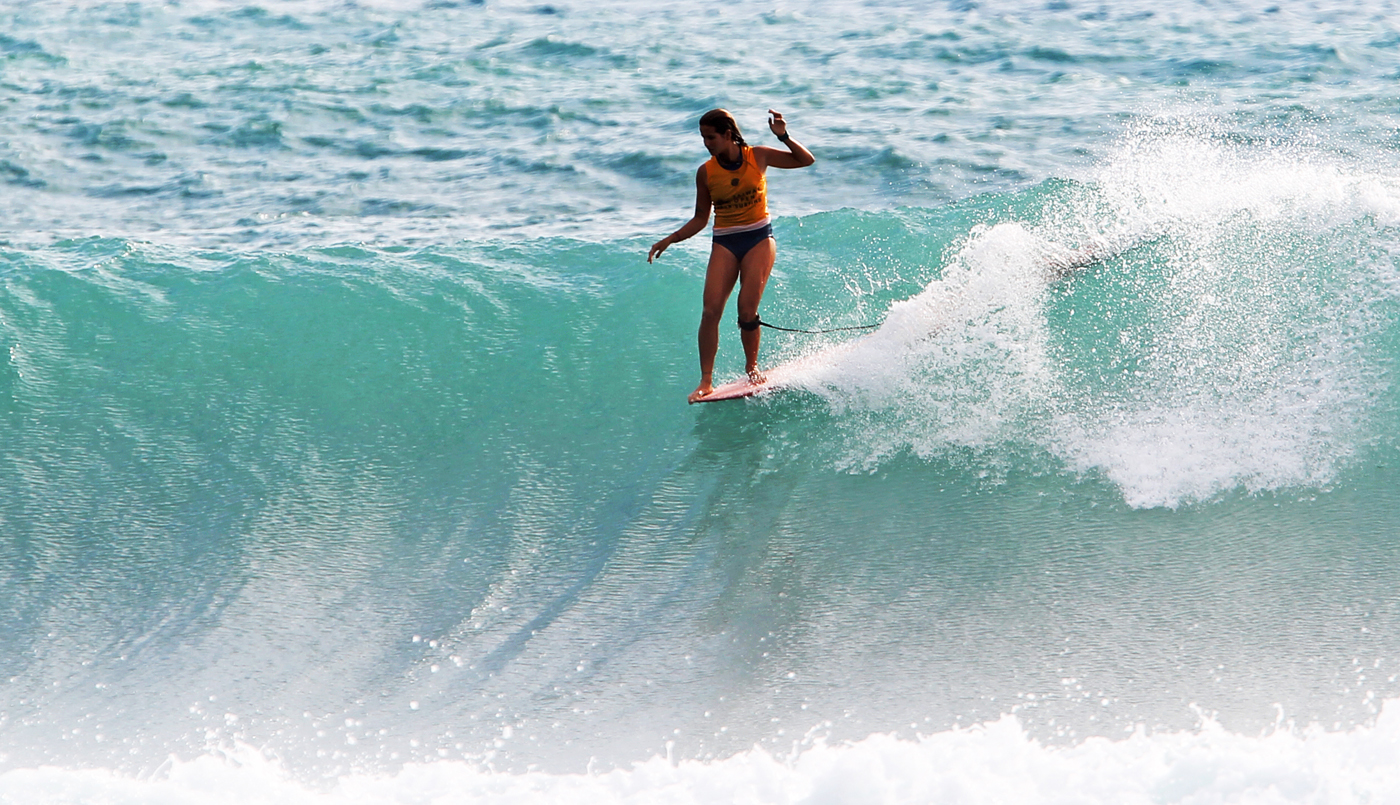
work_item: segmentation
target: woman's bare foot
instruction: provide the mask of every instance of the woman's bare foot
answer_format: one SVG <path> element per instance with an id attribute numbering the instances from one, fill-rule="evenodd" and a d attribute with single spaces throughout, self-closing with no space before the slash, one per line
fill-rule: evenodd
<path id="1" fill-rule="evenodd" d="M 710 395 L 714 391 L 712 382 L 707 380 L 702 382 L 688 397 L 688 403 L 693 404 L 705 397 Z"/>
<path id="2" fill-rule="evenodd" d="M 755 385 L 763 385 L 766 381 L 766 376 L 756 368 L 747 370 L 747 375 L 750 382 Z"/>

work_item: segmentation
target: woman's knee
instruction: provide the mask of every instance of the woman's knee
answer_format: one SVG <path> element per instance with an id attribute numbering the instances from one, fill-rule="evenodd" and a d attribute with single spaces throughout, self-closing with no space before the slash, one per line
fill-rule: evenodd
<path id="1" fill-rule="evenodd" d="M 722 301 L 718 303 L 713 303 L 707 300 L 702 307 L 702 324 L 711 325 L 717 325 L 723 317 L 724 305 Z"/>

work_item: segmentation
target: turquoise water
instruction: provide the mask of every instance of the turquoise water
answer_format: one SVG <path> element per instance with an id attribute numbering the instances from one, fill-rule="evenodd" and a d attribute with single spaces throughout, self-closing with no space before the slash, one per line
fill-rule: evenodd
<path id="1" fill-rule="evenodd" d="M 1400 34 L 1388 3 L 1356 6 L 804 2 L 765 6 L 506 4 L 488 2 L 11 4 L 0 11 L 1 180 L 0 347 L 0 802 L 1171 802 L 1375 802 L 1393 799 L 1400 772 L 1400 560 L 1396 436 L 1400 429 L 1400 187 L 1393 129 Z M 713 105 L 729 106 L 756 143 L 771 106 L 819 159 L 812 169 L 769 175 L 780 258 L 764 299 L 764 319 L 807 330 L 881 323 L 869 335 L 764 333 L 764 365 L 792 364 L 793 389 L 741 402 L 687 407 L 707 243 L 700 236 L 647 265 L 647 247 L 687 217 L 701 147 L 693 121 Z M 727 318 L 716 372 L 737 377 L 743 358 Z"/>

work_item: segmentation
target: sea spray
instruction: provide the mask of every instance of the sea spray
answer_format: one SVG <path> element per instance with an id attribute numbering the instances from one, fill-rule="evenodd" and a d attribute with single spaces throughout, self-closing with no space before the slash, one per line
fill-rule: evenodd
<path id="1" fill-rule="evenodd" d="M 1381 368 L 1388 359 L 1372 345 L 1388 326 L 1395 266 L 1375 244 L 1386 237 L 1370 216 L 1380 189 L 1376 176 L 1346 173 L 1290 153 L 1220 142 L 1195 130 L 1154 128 L 1131 137 L 1095 183 L 1074 187 L 1023 219 L 973 227 L 963 244 L 950 250 L 939 276 L 913 297 L 892 303 L 880 331 L 803 359 L 803 382 L 860 425 L 848 462 L 868 469 L 905 450 L 926 457 L 969 446 L 996 455 L 998 445 L 1018 442 L 1059 455 L 1079 472 L 1105 472 L 1133 505 L 1179 506 L 1242 485 L 1255 491 L 1327 483 L 1367 440 L 1366 417 L 1382 391 Z M 1102 221 L 1104 230 L 1081 229 L 1086 221 Z"/>

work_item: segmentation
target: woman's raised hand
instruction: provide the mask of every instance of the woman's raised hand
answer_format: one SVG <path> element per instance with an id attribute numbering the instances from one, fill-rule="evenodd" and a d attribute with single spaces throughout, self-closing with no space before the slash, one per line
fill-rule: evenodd
<path id="1" fill-rule="evenodd" d="M 769 108 L 768 113 L 770 117 L 769 122 L 770 129 L 774 135 L 780 138 L 786 134 L 786 123 L 781 113 Z"/>

